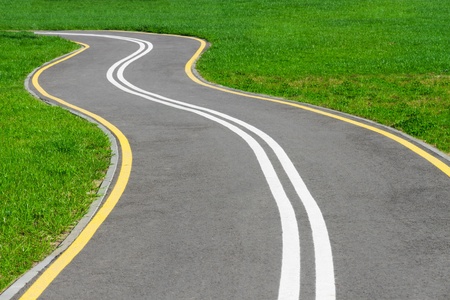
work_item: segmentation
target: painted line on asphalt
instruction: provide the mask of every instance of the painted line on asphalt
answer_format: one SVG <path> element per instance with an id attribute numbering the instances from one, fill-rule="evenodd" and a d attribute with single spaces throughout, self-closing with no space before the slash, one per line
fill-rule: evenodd
<path id="1" fill-rule="evenodd" d="M 86 245 L 116 205 L 124 191 L 128 182 L 132 166 L 132 153 L 130 145 L 124 134 L 115 126 L 103 118 L 86 110 L 71 104 L 46 92 L 39 83 L 39 76 L 46 70 L 54 66 L 79 54 L 89 48 L 87 44 L 78 43 L 84 46 L 84 48 L 74 53 L 47 65 L 38 70 L 34 75 L 32 79 L 32 83 L 37 90 L 45 97 L 53 100 L 63 105 L 81 113 L 95 120 L 104 126 L 114 134 L 118 140 L 121 148 L 121 165 L 118 176 L 117 181 L 103 205 L 79 235 L 73 242 L 36 280 L 27 290 L 20 299 L 37 299 L 49 285 L 58 275 L 78 254 Z"/>
<path id="2" fill-rule="evenodd" d="M 426 160 L 443 172 L 445 174 L 450 177 L 450 166 L 407 140 L 385 130 L 348 118 L 342 116 L 334 113 L 303 105 L 282 100 L 273 99 L 266 97 L 240 92 L 211 84 L 199 79 L 192 71 L 195 63 L 199 58 L 207 46 L 205 41 L 194 37 L 187 37 L 179 36 L 182 37 L 197 40 L 200 44 L 200 46 L 196 52 L 185 66 L 185 71 L 189 78 L 196 83 L 206 87 L 241 96 L 251 98 L 262 100 L 295 107 L 345 122 L 375 132 L 395 141 L 412 151 Z"/>
<path id="3" fill-rule="evenodd" d="M 268 135 L 255 127 L 245 122 L 225 114 L 209 109 L 175 100 L 152 93 L 141 89 L 128 82 L 123 76 L 125 65 L 123 65 L 118 75 L 120 81 L 129 87 L 138 92 L 187 107 L 207 112 L 211 114 L 219 116 L 224 119 L 229 120 L 243 127 L 257 135 L 265 141 L 274 152 L 291 182 L 300 200 L 303 204 L 307 213 L 308 219 L 311 225 L 315 255 L 316 289 L 317 299 L 334 299 L 336 293 L 335 289 L 334 268 L 332 254 L 332 250 L 328 232 L 324 218 L 317 203 L 310 193 L 306 185 L 299 174 L 294 165 L 282 147 Z M 280 291 L 284 290 L 284 284 L 280 284 Z M 284 300 L 283 295 L 280 292 L 279 297 Z"/>
<path id="4" fill-rule="evenodd" d="M 298 226 L 294 210 L 287 196 L 275 170 L 266 153 L 257 141 L 252 137 L 234 125 L 205 112 L 205 109 L 182 102 L 170 99 L 141 89 L 133 85 L 126 80 L 123 75 L 126 67 L 134 61 L 147 54 L 144 52 L 140 55 L 135 56 L 130 59 L 125 59 L 112 67 L 108 73 L 108 79 L 116 86 L 124 91 L 161 104 L 197 114 L 222 125 L 241 137 L 248 144 L 255 154 L 274 198 L 278 207 L 282 228 L 282 263 L 278 299 L 298 299 L 300 292 L 300 243 Z M 119 65 L 120 67 L 116 74 L 120 82 L 128 87 L 122 85 L 114 79 L 114 72 Z"/>
<path id="5" fill-rule="evenodd" d="M 248 134 L 236 126 L 222 119 L 216 117 L 210 114 L 211 112 L 217 115 L 226 116 L 226 115 L 204 108 L 164 97 L 141 89 L 133 85 L 126 80 L 123 75 L 125 68 L 138 59 L 149 53 L 153 46 L 150 42 L 134 38 L 96 34 L 60 33 L 50 33 L 55 34 L 74 36 L 87 36 L 100 37 L 130 41 L 139 45 L 139 49 L 130 55 L 115 63 L 107 72 L 107 78 L 113 85 L 126 92 L 154 102 L 199 115 L 222 125 L 238 135 L 248 144 L 255 154 L 277 205 L 279 210 L 282 228 L 282 233 L 283 249 L 279 293 L 279 299 L 298 299 L 300 292 L 300 241 L 297 220 L 292 206 L 287 196 L 276 172 L 266 153 L 257 141 Z M 238 120 L 231 117 L 227 116 L 231 120 Z M 120 83 L 113 77 L 117 77 Z M 241 125 L 246 123 L 240 121 Z"/>

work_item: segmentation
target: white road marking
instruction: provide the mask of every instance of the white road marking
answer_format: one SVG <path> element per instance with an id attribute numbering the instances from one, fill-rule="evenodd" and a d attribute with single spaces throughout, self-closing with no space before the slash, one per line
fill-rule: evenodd
<path id="1" fill-rule="evenodd" d="M 298 299 L 300 294 L 300 242 L 298 228 L 294 210 L 266 153 L 256 140 L 239 128 L 223 119 L 234 122 L 262 138 L 272 149 L 282 165 L 306 210 L 312 230 L 315 256 L 316 274 L 316 299 L 335 299 L 336 295 L 335 288 L 334 271 L 331 246 L 324 218 L 320 210 L 294 165 L 280 145 L 269 136 L 255 127 L 240 120 L 219 112 L 168 98 L 141 89 L 131 84 L 124 78 L 123 73 L 128 65 L 150 52 L 153 47 L 152 43 L 139 39 L 111 35 L 66 33 L 52 33 L 48 34 L 102 37 L 127 41 L 139 44 L 139 48 L 136 52 L 117 62 L 108 70 L 107 75 L 108 80 L 117 87 L 125 92 L 139 96 L 148 100 L 197 114 L 223 125 L 243 138 L 252 149 L 255 154 L 278 206 L 282 225 L 283 255 L 278 299 Z M 114 73 L 119 68 L 116 75 L 120 83 L 114 79 Z M 220 119 L 212 115 L 222 117 Z"/>
<path id="2" fill-rule="evenodd" d="M 216 122 L 226 127 L 244 139 L 254 152 L 256 156 L 279 210 L 282 228 L 282 239 L 283 243 L 282 266 L 278 299 L 298 299 L 300 292 L 300 242 L 297 222 L 295 213 L 272 164 L 266 153 L 258 142 L 248 134 L 234 125 L 205 112 L 177 104 L 172 103 L 157 99 L 147 95 L 124 79 L 123 74 L 124 70 L 129 64 L 143 56 L 151 50 L 150 42 L 147 50 L 141 50 L 144 48 L 140 44 L 140 49 L 131 55 L 116 63 L 108 70 L 107 76 L 109 81 L 122 90 L 149 100 L 182 110 L 191 112 Z M 123 63 L 116 75 L 121 82 L 129 86 L 137 89 L 137 91 L 125 87 L 115 80 L 113 75 L 117 67 Z M 138 51 L 143 51 L 137 56 Z"/>

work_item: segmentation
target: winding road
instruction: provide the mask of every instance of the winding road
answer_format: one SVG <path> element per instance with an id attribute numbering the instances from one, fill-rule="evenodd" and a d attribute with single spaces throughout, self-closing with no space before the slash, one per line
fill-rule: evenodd
<path id="1" fill-rule="evenodd" d="M 85 239 L 63 253 L 58 260 L 26 284 L 14 297 L 55 299 L 450 299 L 450 170 L 448 158 L 434 149 L 396 131 L 362 119 L 311 106 L 258 95 L 247 94 L 206 83 L 191 73 L 194 62 L 206 44 L 196 38 L 127 32 L 99 31 L 39 32 L 56 35 L 85 44 L 84 50 L 35 73 L 30 89 L 47 101 L 71 108 L 98 120 L 116 136 L 119 146 L 117 170 L 103 207 L 98 212 L 101 218 Z"/>

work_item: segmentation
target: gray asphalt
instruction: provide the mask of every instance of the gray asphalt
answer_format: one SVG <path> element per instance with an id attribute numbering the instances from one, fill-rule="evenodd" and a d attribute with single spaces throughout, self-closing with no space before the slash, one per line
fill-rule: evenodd
<path id="1" fill-rule="evenodd" d="M 280 217 L 277 207 L 253 152 L 241 138 L 226 128 L 203 117 L 146 100 L 123 92 L 106 80 L 106 71 L 117 61 L 137 50 L 137 45 L 129 42 L 96 37 L 68 36 L 67 38 L 89 44 L 90 49 L 45 71 L 41 76 L 40 83 L 49 93 L 103 117 L 118 127 L 129 139 L 133 153 L 133 167 L 129 183 L 119 203 L 88 244 L 42 294 L 42 299 L 276 299 L 280 280 L 282 247 Z M 128 81 L 141 88 L 174 99 L 219 111 L 249 123 L 268 134 L 281 145 L 293 162 L 321 210 L 327 225 L 333 254 L 337 299 L 450 299 L 450 178 L 420 156 L 396 142 L 381 135 L 347 123 L 290 106 L 225 93 L 196 84 L 184 73 L 184 66 L 199 47 L 198 41 L 170 36 L 131 33 L 103 32 L 103 34 L 136 37 L 150 41 L 154 47 L 150 53 L 129 66 L 125 74 Z M 291 200 L 299 226 L 301 246 L 301 299 L 312 299 L 316 296 L 314 255 L 310 224 L 304 208 L 298 200 Z M 295 194 L 285 175 L 280 175 L 289 196 Z M 281 170 L 281 166 L 265 145 L 276 170 Z M 409 140 L 444 161 L 442 157 L 413 140 Z"/>

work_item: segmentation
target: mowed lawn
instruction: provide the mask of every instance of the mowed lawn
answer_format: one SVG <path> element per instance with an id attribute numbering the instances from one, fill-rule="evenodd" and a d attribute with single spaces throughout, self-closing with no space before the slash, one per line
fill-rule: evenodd
<path id="1" fill-rule="evenodd" d="M 87 189 L 92 189 L 92 182 L 108 162 L 107 142 L 102 133 L 94 126 L 59 109 L 46 106 L 31 98 L 23 89 L 23 81 L 28 73 L 46 61 L 74 49 L 74 45 L 57 38 L 40 37 L 13 31 L 20 30 L 114 29 L 191 35 L 207 39 L 212 45 L 196 65 L 200 73 L 207 80 L 238 89 L 277 96 L 330 108 L 364 117 L 397 128 L 450 154 L 450 0 L 337 0 L 271 1 L 259 0 L 199 1 L 141 0 L 126 1 L 118 0 L 91 1 L 49 0 L 0 0 L 2 11 L 0 19 L 0 93 L 1 144 L 0 149 L 0 289 L 49 252 L 62 233 L 67 230 L 85 210 L 76 208 L 77 214 L 69 213 L 59 201 L 88 204 L 85 196 L 76 197 L 70 192 L 71 178 L 83 171 L 73 170 L 47 172 L 51 179 L 59 172 L 65 175 L 51 209 L 31 208 L 38 201 L 33 194 L 45 195 L 55 188 L 47 184 L 44 175 L 28 167 L 39 170 L 50 161 L 57 167 L 62 162 L 76 166 L 83 163 L 75 160 L 77 152 L 92 152 L 88 161 L 103 161 L 83 179 Z M 62 119 L 79 124 L 81 130 L 92 131 L 92 141 L 82 141 L 80 136 L 71 132 L 72 125 L 61 126 Z M 55 214 L 74 215 L 56 230 L 50 226 L 43 229 Z M 63 153 L 63 157 L 49 157 L 46 149 L 48 145 Z M 30 184 L 40 191 L 32 192 L 19 183 L 27 175 Z M 22 151 L 26 152 L 22 158 L 10 158 Z M 15 170 L 16 161 L 22 161 L 24 165 Z M 45 124 L 33 122 L 35 118 L 45 120 Z M 38 133 L 52 130 L 42 138 Z M 24 223 L 27 230 L 14 227 Z M 63 200 L 66 194 L 70 194 L 70 200 Z M 4 232 L 10 232 L 12 236 L 4 237 Z M 18 136 L 14 132 L 27 132 Z M 43 241 L 49 245 L 41 248 Z M 11 202 L 18 203 L 18 210 Z M 46 116 L 58 113 L 58 117 Z M 33 229 L 39 235 L 32 235 Z"/>

